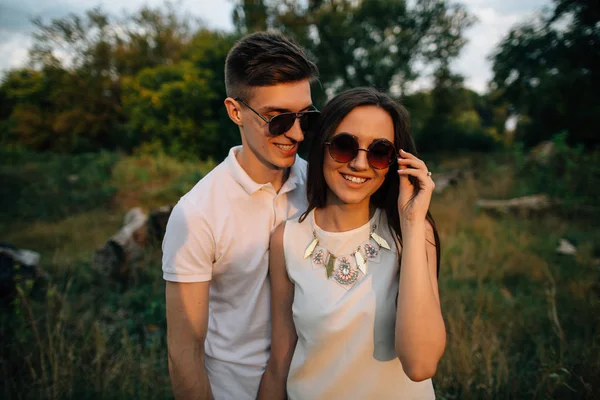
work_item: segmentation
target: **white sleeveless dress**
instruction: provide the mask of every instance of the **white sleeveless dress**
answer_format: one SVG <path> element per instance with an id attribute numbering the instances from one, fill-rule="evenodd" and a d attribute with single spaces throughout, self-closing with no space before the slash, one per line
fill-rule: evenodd
<path id="1" fill-rule="evenodd" d="M 413 382 L 405 374 L 394 348 L 394 338 L 399 272 L 398 258 L 395 243 L 387 227 L 385 212 L 377 210 L 369 223 L 348 232 L 326 232 L 314 224 L 314 209 L 301 224 L 297 219 L 287 221 L 284 233 L 284 251 L 288 276 L 294 285 L 293 316 L 298 339 L 291 363 L 287 384 L 288 397 L 292 400 L 305 399 L 315 400 L 322 399 L 435 399 L 432 381 Z M 337 256 L 334 272 L 338 270 L 340 257 L 346 255 L 352 271 L 359 272 L 355 282 L 347 285 L 337 282 L 333 274 L 328 280 L 325 267 L 328 250 Z M 355 257 L 350 256 L 359 246 L 367 262 L 366 276 L 357 268 Z M 375 232 L 386 240 L 392 250 L 381 249 L 374 240 L 368 238 L 375 223 Z M 313 238 L 313 227 L 320 242 L 310 258 L 304 259 L 304 252 Z M 371 244 L 370 252 L 365 252 L 365 244 Z M 323 257 L 315 257 L 321 249 Z"/>

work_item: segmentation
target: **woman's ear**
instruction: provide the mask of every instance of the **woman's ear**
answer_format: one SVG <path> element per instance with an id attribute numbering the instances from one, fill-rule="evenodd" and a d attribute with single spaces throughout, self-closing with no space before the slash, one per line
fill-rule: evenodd
<path id="1" fill-rule="evenodd" d="M 229 117 L 235 124 L 239 126 L 243 126 L 243 120 L 240 105 L 236 100 L 230 97 L 227 97 L 224 102 Z"/>

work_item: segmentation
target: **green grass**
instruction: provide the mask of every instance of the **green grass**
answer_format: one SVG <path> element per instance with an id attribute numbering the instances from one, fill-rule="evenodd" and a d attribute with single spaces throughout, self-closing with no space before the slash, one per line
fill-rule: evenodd
<path id="1" fill-rule="evenodd" d="M 432 208 L 442 239 L 442 266 L 439 285 L 449 342 L 433 382 L 439 399 L 592 399 L 600 390 L 600 237 L 597 220 L 586 218 L 573 219 L 560 212 L 526 218 L 515 216 L 491 216 L 475 208 L 477 198 L 506 198 L 515 194 L 515 188 L 528 195 L 538 191 L 537 183 L 526 184 L 511 156 L 453 157 L 436 161 L 435 171 L 459 167 L 477 171 L 476 178 L 467 178 L 433 199 Z M 100 156 L 110 160 L 110 169 L 100 184 L 114 189 L 110 199 L 62 217 L 31 214 L 30 221 L 4 220 L 4 241 L 42 252 L 42 266 L 51 276 L 47 285 L 33 286 L 27 279 L 18 283 L 21 293 L 11 310 L 1 313 L 0 328 L 4 342 L 0 362 L 0 397 L 26 399 L 41 398 L 64 399 L 162 399 L 171 397 L 167 366 L 164 290 L 160 266 L 160 251 L 156 247 L 138 261 L 129 282 L 115 284 L 89 267 L 93 251 L 121 226 L 124 212 L 135 204 L 147 209 L 174 202 L 211 168 L 211 164 L 181 162 L 162 156 L 137 155 L 132 157 L 108 154 Z M 577 244 L 578 253 L 575 257 L 557 255 L 554 248 L 563 236 Z M 90 172 L 90 182 L 80 182 L 82 188 L 99 184 Z M 33 211 L 39 199 L 22 199 Z"/>
<path id="2" fill-rule="evenodd" d="M 111 170 L 120 157 L 117 153 L 102 152 L 97 154 L 65 155 L 56 155 L 25 153 L 13 153 L 0 150 L 0 182 L 0 222 L 4 223 L 19 220 L 31 221 L 40 220 L 56 220 L 72 214 L 106 206 L 117 190 L 110 182 Z"/>

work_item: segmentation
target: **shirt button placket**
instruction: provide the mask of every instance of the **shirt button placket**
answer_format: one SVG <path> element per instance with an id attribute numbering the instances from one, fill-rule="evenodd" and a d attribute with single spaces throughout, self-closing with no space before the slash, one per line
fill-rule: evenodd
<path id="1" fill-rule="evenodd" d="M 272 202 L 273 210 L 273 219 L 274 217 L 273 224 L 274 225 L 273 228 L 275 228 L 278 224 L 278 219 L 277 221 L 278 216 L 277 209 L 277 200 L 279 197 L 279 195 L 275 195 L 273 198 L 273 204 Z"/>

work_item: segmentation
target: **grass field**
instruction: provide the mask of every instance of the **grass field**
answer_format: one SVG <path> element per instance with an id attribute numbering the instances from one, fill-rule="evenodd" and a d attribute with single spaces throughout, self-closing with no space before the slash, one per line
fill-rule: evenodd
<path id="1" fill-rule="evenodd" d="M 7 399 L 162 399 L 171 397 L 166 358 L 164 284 L 161 277 L 159 248 L 149 251 L 126 284 L 112 282 L 89 268 L 93 251 L 121 226 L 124 213 L 132 206 L 141 206 L 148 210 L 160 205 L 173 203 L 213 166 L 208 164 L 178 162 L 165 156 L 125 156 L 112 153 L 84 156 L 37 157 L 18 155 L 3 158 L 0 174 L 6 183 L 1 208 L 2 241 L 40 252 L 49 280 L 44 286 L 23 278 L 18 283 L 19 294 L 13 305 L 1 311 L 2 352 L 0 362 L 0 397 Z M 594 399 L 600 394 L 600 233 L 597 215 L 577 213 L 576 203 L 568 202 L 568 210 L 536 216 L 492 216 L 477 209 L 474 202 L 480 197 L 500 198 L 533 193 L 554 180 L 544 175 L 526 175 L 514 155 L 443 156 L 432 163 L 434 172 L 461 167 L 475 172 L 433 199 L 432 210 L 442 237 L 442 266 L 439 285 L 449 342 L 434 379 L 438 399 Z M 599 159 L 596 153 L 593 166 L 583 166 L 594 173 L 574 189 L 589 204 L 594 198 Z M 559 256 L 555 251 L 559 238 L 567 238 L 577 245 L 577 256 Z M 572 184 L 561 175 L 550 189 L 560 191 Z"/>

